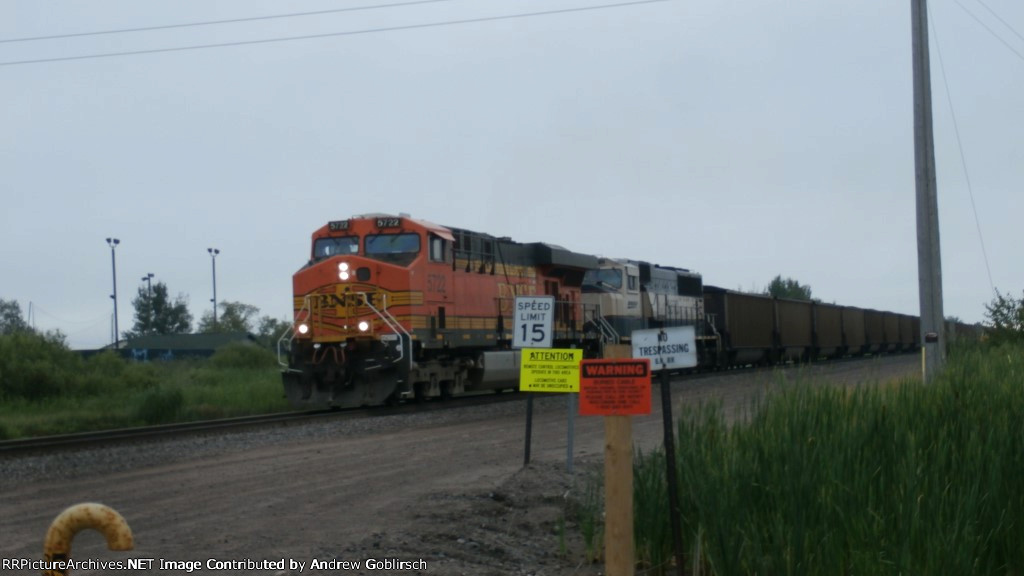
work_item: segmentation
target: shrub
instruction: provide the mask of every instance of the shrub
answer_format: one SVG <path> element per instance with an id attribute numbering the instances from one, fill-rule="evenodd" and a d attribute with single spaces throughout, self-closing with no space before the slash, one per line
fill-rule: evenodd
<path id="1" fill-rule="evenodd" d="M 91 357 L 85 361 L 82 373 L 78 383 L 73 392 L 81 396 L 108 395 L 115 395 L 128 393 L 153 387 L 158 384 L 157 370 L 152 364 L 129 362 L 112 351 L 107 351 Z"/>
<path id="2" fill-rule="evenodd" d="M 271 368 L 277 364 L 276 356 L 270 351 L 263 347 L 245 343 L 231 343 L 217 350 L 210 359 L 210 366 L 217 369 L 260 369 Z"/>
<path id="3" fill-rule="evenodd" d="M 183 392 L 177 388 L 154 388 L 144 394 L 136 412 L 137 418 L 146 424 L 161 424 L 174 422 L 184 407 L 185 399 Z"/>
<path id="4" fill-rule="evenodd" d="M 81 358 L 67 348 L 59 334 L 41 334 L 29 331 L 22 331 L 0 336 L 0 398 L 22 398 L 30 400 L 38 400 L 62 394 L 73 386 L 80 374 Z"/>

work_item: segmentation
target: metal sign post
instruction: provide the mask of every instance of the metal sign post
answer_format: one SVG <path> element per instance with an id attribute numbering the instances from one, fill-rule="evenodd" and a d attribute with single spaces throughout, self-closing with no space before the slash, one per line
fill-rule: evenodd
<path id="1" fill-rule="evenodd" d="M 681 523 L 680 517 L 681 511 L 678 492 L 679 488 L 679 483 L 677 475 L 676 454 L 674 440 L 670 384 L 668 369 L 662 368 L 659 372 L 664 434 L 664 443 L 666 454 L 666 463 L 671 527 L 673 538 L 673 548 L 678 568 L 681 573 L 684 560 Z"/>
<path id="2" fill-rule="evenodd" d="M 532 421 L 532 392 L 559 392 L 572 394 L 579 392 L 579 368 L 583 355 L 583 349 L 559 349 L 527 348 L 521 350 L 520 361 L 520 391 L 530 393 L 527 400 L 527 424 L 524 466 L 529 463 L 529 458 Z"/>
<path id="3" fill-rule="evenodd" d="M 552 333 L 554 310 L 554 296 L 516 296 L 514 303 L 514 315 L 512 348 L 521 349 L 526 347 L 545 348 L 550 348 L 552 344 Z M 527 406 L 524 454 L 524 467 L 528 465 L 530 461 L 532 430 L 533 404 L 533 394 L 528 392 L 527 401 Z M 520 389 L 523 390 L 523 373 L 521 369 L 520 376 Z"/>
<path id="4" fill-rule="evenodd" d="M 677 476 L 676 457 L 674 442 L 674 429 L 671 406 L 671 396 L 669 370 L 691 368 L 697 365 L 695 330 L 693 326 L 685 326 L 660 329 L 633 331 L 633 358 L 649 358 L 653 367 L 660 368 L 659 373 L 663 419 L 664 444 L 666 453 L 666 479 L 668 484 L 670 515 L 674 553 L 680 572 L 684 562 L 680 510 L 678 496 L 679 484 Z"/>

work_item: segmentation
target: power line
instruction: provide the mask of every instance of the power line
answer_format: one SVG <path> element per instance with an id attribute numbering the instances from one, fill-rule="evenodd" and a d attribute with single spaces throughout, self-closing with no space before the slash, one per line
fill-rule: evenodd
<path id="1" fill-rule="evenodd" d="M 1024 60 L 1024 55 L 1016 49 L 1009 43 L 1000 36 L 990 27 L 977 16 L 969 10 L 958 0 L 954 0 L 954 2 L 984 28 L 994 37 L 1002 43 L 1021 60 Z M 1000 20 L 1002 22 L 1001 17 Z"/>
<path id="2" fill-rule="evenodd" d="M 450 0 L 414 0 L 389 4 L 352 7 L 337 9 L 271 15 L 207 21 L 200 21 L 184 23 L 131 28 L 127 28 L 64 34 L 42 36 L 0 39 L 0 43 L 26 42 L 113 34 L 138 32 L 213 25 L 310 16 L 356 11 L 398 7 L 452 1 Z"/>
<path id="3" fill-rule="evenodd" d="M 947 73 L 944 67 L 936 26 L 933 19 L 931 23 L 931 32 L 935 37 L 936 52 L 938 59 L 954 128 L 954 132 L 960 156 L 978 235 L 989 282 L 993 293 L 996 293 L 981 227 L 977 211 L 972 187 L 954 108 L 948 81 Z"/>
<path id="4" fill-rule="evenodd" d="M 42 308 L 36 303 L 32 303 L 33 310 L 36 315 L 40 314 L 44 316 L 57 321 L 63 324 L 82 325 L 93 325 L 97 323 L 101 320 L 105 322 L 109 315 L 109 313 L 105 313 L 92 319 L 76 320 L 71 320 L 60 317 Z"/>
<path id="5" fill-rule="evenodd" d="M 152 54 L 249 45 L 253 45 L 346 36 L 361 35 L 376 33 L 412 30 L 514 19 L 608 9 L 671 1 L 672 0 L 635 0 L 627 2 L 524 13 L 428 23 L 376 28 L 339 32 L 263 39 L 199 45 L 131 51 L 126 51 L 85 55 L 0 62 L 0 67 L 115 57 Z"/>
<path id="6" fill-rule="evenodd" d="M 1018 32 L 1007 22 L 1002 18 L 991 8 L 981 0 L 975 0 L 980 4 L 994 16 L 1001 23 L 1018 37 L 1022 40 L 1024 40 L 1024 36 L 1023 36 Z"/>

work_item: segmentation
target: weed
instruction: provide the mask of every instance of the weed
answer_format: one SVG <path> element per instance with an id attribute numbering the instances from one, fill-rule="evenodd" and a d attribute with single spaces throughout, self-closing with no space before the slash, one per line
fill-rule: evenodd
<path id="1" fill-rule="evenodd" d="M 1024 524 L 1013 520 L 1024 516 L 1024 495 L 1019 480 L 1024 474 L 1024 426 L 1019 422 L 1024 406 L 1020 369 L 1024 348 L 1019 347 L 954 349 L 944 373 L 931 385 L 908 379 L 895 386 L 860 386 L 846 389 L 805 382 L 788 383 L 751 406 L 746 419 L 730 428 L 717 405 L 683 406 L 678 424 L 677 456 L 681 486 L 681 520 L 694 568 L 706 574 L 961 574 L 1024 573 Z M 656 451 L 637 456 L 634 471 L 637 566 L 656 574 L 669 562 L 667 502 L 663 453 Z M 596 514 L 581 514 L 581 530 L 590 550 L 596 545 Z"/>
<path id="2" fill-rule="evenodd" d="M 136 411 L 138 419 L 148 425 L 170 423 L 176 421 L 184 403 L 184 393 L 178 388 L 155 388 L 145 393 Z"/>

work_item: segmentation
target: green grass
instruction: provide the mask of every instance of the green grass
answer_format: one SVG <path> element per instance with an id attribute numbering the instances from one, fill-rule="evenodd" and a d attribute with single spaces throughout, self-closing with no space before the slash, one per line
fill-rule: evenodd
<path id="1" fill-rule="evenodd" d="M 751 409 L 749 417 L 730 428 L 719 405 L 682 407 L 676 441 L 685 550 L 699 551 L 702 574 L 832 575 L 837 574 L 1024 574 L 1024 429 L 1024 349 L 1019 347 L 956 350 L 940 379 L 928 386 L 912 380 L 893 386 L 832 387 L 806 382 L 790 382 Z M 637 565 L 651 574 L 663 573 L 671 553 L 663 451 L 638 455 L 634 469 Z"/>
<path id="2" fill-rule="evenodd" d="M 31 394 L 28 398 L 10 393 L 0 398 L 0 439 L 9 439 L 248 415 L 286 411 L 290 409 L 284 397 L 280 374 L 273 354 L 255 346 L 236 347 L 230 346 L 219 351 L 209 359 L 138 363 L 126 361 L 112 354 L 101 354 L 86 361 L 70 356 L 60 358 L 61 366 L 38 374 L 47 383 L 49 393 L 41 398 Z"/>

